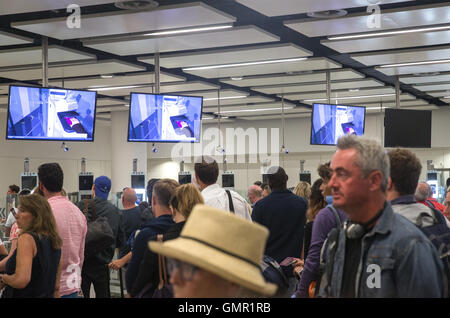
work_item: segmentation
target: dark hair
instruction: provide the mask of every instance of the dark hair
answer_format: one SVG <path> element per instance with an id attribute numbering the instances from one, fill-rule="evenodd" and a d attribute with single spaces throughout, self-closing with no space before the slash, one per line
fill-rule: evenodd
<path id="1" fill-rule="evenodd" d="M 39 166 L 38 171 L 38 176 L 39 180 L 49 192 L 61 192 L 63 184 L 63 173 L 62 169 L 58 163 L 46 163 Z"/>
<path id="2" fill-rule="evenodd" d="M 153 178 L 148 181 L 146 190 L 147 192 L 147 199 L 150 205 L 151 205 L 152 199 L 153 188 L 155 183 L 161 179 Z"/>
<path id="3" fill-rule="evenodd" d="M 287 185 L 288 177 L 285 171 L 282 167 L 277 166 L 273 166 L 269 168 L 268 173 L 268 181 L 269 185 L 272 190 L 283 190 L 287 188 Z"/>
<path id="4" fill-rule="evenodd" d="M 18 193 L 20 192 L 20 190 L 19 186 L 18 186 L 14 184 L 12 185 L 10 185 L 9 188 L 11 191 L 11 192 Z"/>
<path id="5" fill-rule="evenodd" d="M 320 164 L 317 170 L 320 177 L 321 178 L 324 180 L 330 180 L 332 176 L 332 172 L 330 166 L 330 162 L 328 162 L 324 164 Z"/>
<path id="6" fill-rule="evenodd" d="M 262 182 L 260 181 L 255 181 L 254 184 L 255 185 L 262 187 Z"/>
<path id="7" fill-rule="evenodd" d="M 200 181 L 206 185 L 208 185 L 215 184 L 217 181 L 219 173 L 219 168 L 217 162 L 211 157 L 203 156 L 202 159 L 201 163 L 199 162 L 195 163 L 194 167 L 195 173 L 197 177 Z"/>
<path id="8" fill-rule="evenodd" d="M 420 161 L 415 154 L 410 151 L 406 149 L 395 149 L 388 152 L 388 156 L 390 161 L 390 176 L 397 192 L 401 195 L 410 195 L 415 193 L 420 175 L 422 167 Z"/>
<path id="9" fill-rule="evenodd" d="M 24 188 L 26 189 L 22 189 L 19 193 L 18 195 L 23 196 L 23 195 L 27 195 L 31 194 L 31 190 Z"/>
<path id="10" fill-rule="evenodd" d="M 172 179 L 161 179 L 154 184 L 153 191 L 155 193 L 156 199 L 159 205 L 166 207 L 170 207 L 170 200 L 172 196 L 175 192 L 176 188 L 180 186 L 178 182 Z"/>
<path id="11" fill-rule="evenodd" d="M 317 179 L 313 184 L 311 187 L 311 194 L 308 201 L 308 208 L 306 216 L 308 221 L 313 221 L 318 213 L 322 208 L 326 207 L 327 204 L 324 198 L 320 189 L 321 186 L 323 182 L 323 179 Z"/>

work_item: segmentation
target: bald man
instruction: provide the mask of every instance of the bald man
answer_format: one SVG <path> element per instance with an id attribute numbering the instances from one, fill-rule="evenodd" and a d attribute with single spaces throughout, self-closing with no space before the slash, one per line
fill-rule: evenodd
<path id="1" fill-rule="evenodd" d="M 256 202 L 262 198 L 262 193 L 263 191 L 260 186 L 256 185 L 253 185 L 249 187 L 248 192 L 248 198 L 250 202 L 252 207 Z"/>
<path id="2" fill-rule="evenodd" d="M 420 182 L 417 187 L 416 190 L 415 194 L 415 198 L 418 203 L 421 203 L 431 208 L 437 209 L 443 213 L 444 213 L 445 209 L 445 206 L 437 201 L 437 200 L 433 198 L 433 192 L 431 187 L 428 183 L 424 182 Z"/>

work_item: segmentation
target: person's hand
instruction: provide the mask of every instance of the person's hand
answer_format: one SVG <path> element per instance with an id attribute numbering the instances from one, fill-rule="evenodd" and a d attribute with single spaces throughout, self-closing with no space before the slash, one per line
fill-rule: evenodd
<path id="1" fill-rule="evenodd" d="M 114 270 L 118 270 L 124 266 L 124 262 L 120 259 L 119 259 L 112 261 L 108 266 L 109 268 Z"/>
<path id="2" fill-rule="evenodd" d="M 1 290 L 6 286 L 3 281 L 3 275 L 0 274 L 0 290 Z"/>
<path id="3" fill-rule="evenodd" d="M 304 262 L 304 260 L 300 259 L 295 259 L 295 263 L 292 264 L 293 270 L 293 272 L 294 276 L 298 277 L 300 272 L 303 270 Z"/>

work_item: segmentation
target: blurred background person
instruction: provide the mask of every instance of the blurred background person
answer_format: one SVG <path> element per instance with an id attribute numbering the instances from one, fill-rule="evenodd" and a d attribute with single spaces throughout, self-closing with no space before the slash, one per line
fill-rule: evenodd
<path id="1" fill-rule="evenodd" d="M 294 187 L 293 193 L 297 195 L 297 196 L 305 197 L 308 201 L 311 194 L 311 186 L 308 182 L 302 181 L 300 181 L 295 188 Z"/>

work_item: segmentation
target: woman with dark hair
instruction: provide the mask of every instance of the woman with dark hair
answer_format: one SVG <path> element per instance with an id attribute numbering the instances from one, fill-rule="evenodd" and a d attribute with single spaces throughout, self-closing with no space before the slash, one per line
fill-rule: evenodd
<path id="1" fill-rule="evenodd" d="M 304 259 L 306 260 L 308 253 L 309 247 L 311 239 L 313 224 L 314 219 L 321 209 L 323 209 L 327 204 L 322 194 L 321 187 L 323 180 L 318 178 L 313 184 L 311 188 L 311 192 L 308 203 L 308 209 L 306 214 L 307 222 L 305 226 L 304 235 Z"/>
<path id="2" fill-rule="evenodd" d="M 17 222 L 22 231 L 18 239 L 16 250 L 6 264 L 6 275 L 0 275 L 0 289 L 5 288 L 2 295 L 3 298 L 46 298 L 59 297 L 59 285 L 61 269 L 60 266 L 62 241 L 57 231 L 56 223 L 51 209 L 49 204 L 45 198 L 36 194 L 23 196 L 20 197 L 17 217 Z"/>

